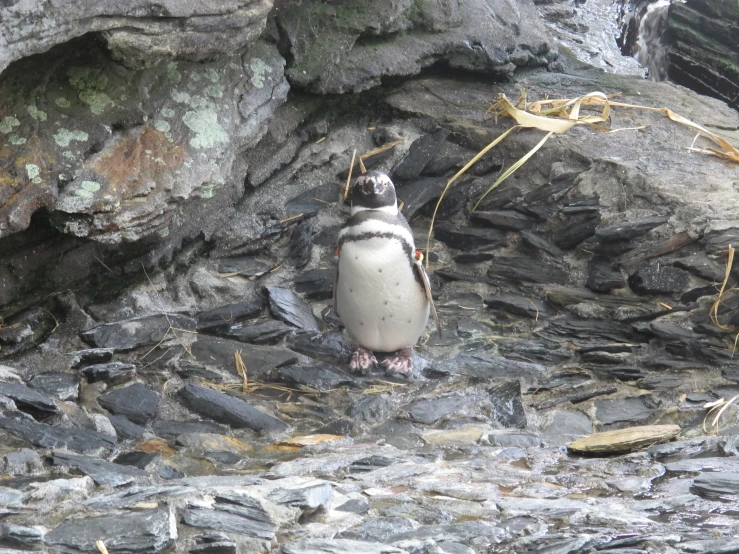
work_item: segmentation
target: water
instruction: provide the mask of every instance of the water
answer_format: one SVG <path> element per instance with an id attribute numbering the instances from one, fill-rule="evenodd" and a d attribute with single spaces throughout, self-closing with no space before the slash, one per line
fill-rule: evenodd
<path id="1" fill-rule="evenodd" d="M 658 0 L 648 6 L 640 21 L 635 58 L 647 71 L 646 77 L 655 81 L 665 81 L 668 76 L 668 55 L 667 50 L 662 41 L 663 36 L 666 26 L 670 0 Z"/>

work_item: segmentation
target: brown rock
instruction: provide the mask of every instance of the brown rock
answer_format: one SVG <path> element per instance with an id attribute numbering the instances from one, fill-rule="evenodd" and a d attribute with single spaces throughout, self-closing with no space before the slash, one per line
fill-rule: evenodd
<path id="1" fill-rule="evenodd" d="M 581 438 L 571 443 L 567 447 L 570 452 L 582 454 L 607 454 L 628 452 L 649 446 L 653 444 L 670 440 L 677 437 L 681 431 L 680 427 L 676 425 L 646 425 L 617 430 L 595 433 Z"/>

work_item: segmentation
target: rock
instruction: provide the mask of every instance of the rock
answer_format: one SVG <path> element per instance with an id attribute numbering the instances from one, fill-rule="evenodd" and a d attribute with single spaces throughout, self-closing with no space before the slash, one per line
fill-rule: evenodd
<path id="1" fill-rule="evenodd" d="M 499 211 L 477 212 L 473 212 L 470 216 L 471 220 L 475 223 L 505 230 L 514 231 L 519 231 L 529 229 L 534 225 L 535 221 L 534 219 L 514 210 L 497 210 Z"/>
<path id="2" fill-rule="evenodd" d="M 194 546 L 187 551 L 192 554 L 238 554 L 237 544 L 226 535 L 218 532 L 208 532 L 194 538 Z"/>
<path id="3" fill-rule="evenodd" d="M 159 454 L 153 453 L 149 453 L 138 451 L 132 451 L 120 454 L 113 459 L 113 463 L 125 466 L 132 466 L 144 470 L 153 462 L 154 462 L 160 458 Z"/>
<path id="4" fill-rule="evenodd" d="M 571 250 L 590 237 L 594 235 L 600 222 L 600 212 L 595 214 L 587 213 L 583 215 L 579 215 L 568 218 L 565 225 L 554 232 L 553 237 L 553 242 L 560 248 L 564 250 Z"/>
<path id="5" fill-rule="evenodd" d="M 375 542 L 367 542 L 358 540 L 344 539 L 302 539 L 300 540 L 283 544 L 281 550 L 282 554 L 405 554 L 407 551 L 387 545 Z"/>
<path id="6" fill-rule="evenodd" d="M 646 233 L 655 228 L 665 224 L 669 220 L 669 216 L 652 216 L 650 217 L 640 218 L 600 227 L 596 231 L 596 235 L 601 241 L 605 242 L 618 241 L 622 240 L 627 241 L 632 240 Z"/>
<path id="7" fill-rule="evenodd" d="M 19 410 L 29 413 L 37 419 L 44 419 L 60 412 L 56 404 L 48 397 L 24 385 L 9 383 L 0 383 L 0 394 L 12 399 Z"/>
<path id="8" fill-rule="evenodd" d="M 590 435 L 593 431 L 593 426 L 588 416 L 581 412 L 575 411 L 563 410 L 555 413 L 551 423 L 542 431 L 545 436 L 567 441 L 572 440 L 573 438 L 585 435 Z"/>
<path id="9" fill-rule="evenodd" d="M 442 223 L 434 226 L 434 237 L 448 246 L 454 248 L 461 250 L 472 250 L 487 247 L 493 247 L 503 245 L 505 241 L 505 233 L 501 231 L 489 228 L 465 227 L 448 223 Z"/>
<path id="10" fill-rule="evenodd" d="M 91 348 L 93 349 L 88 349 L 70 352 L 66 355 L 69 356 L 72 367 L 76 369 L 85 365 L 108 362 L 112 360 L 114 354 L 114 350 L 109 348 Z"/>
<path id="11" fill-rule="evenodd" d="M 239 257 L 229 258 L 220 260 L 218 268 L 219 273 L 228 275 L 235 274 L 249 278 L 258 277 L 267 273 L 272 267 L 250 256 Z M 214 314 L 210 314 L 211 310 L 205 313 L 207 317 L 213 316 L 218 317 L 220 310 L 235 311 L 235 314 L 240 315 L 246 310 L 255 309 L 258 304 L 262 306 L 257 311 L 261 311 L 264 303 L 258 300 L 257 301 L 232 304 L 218 308 Z"/>
<path id="12" fill-rule="evenodd" d="M 45 372 L 33 375 L 28 381 L 28 385 L 32 388 L 64 401 L 76 400 L 79 393 L 80 380 L 78 376 L 73 374 L 60 372 Z"/>
<path id="13" fill-rule="evenodd" d="M 122 416 L 115 415 L 111 415 L 107 417 L 115 430 L 118 437 L 122 439 L 142 439 L 147 432 L 144 428 L 132 422 L 128 419 Z"/>
<path id="14" fill-rule="evenodd" d="M 279 320 L 264 318 L 238 324 L 231 327 L 224 331 L 218 333 L 241 342 L 247 343 L 264 345 L 275 344 L 289 333 L 295 329 Z"/>
<path id="15" fill-rule="evenodd" d="M 37 308 L 33 308 L 17 313 L 3 321 L 3 325 L 0 329 L 0 359 L 18 355 L 30 349 L 43 342 L 56 326 L 55 319 L 50 311 Z M 2 207 L 0 204 L 0 238 L 3 234 L 2 219 Z"/>
<path id="16" fill-rule="evenodd" d="M 321 334 L 304 333 L 296 334 L 287 338 L 286 343 L 290 349 L 315 359 L 341 367 L 349 361 L 353 350 L 348 338 L 343 333 L 336 331 L 329 331 Z"/>
<path id="17" fill-rule="evenodd" d="M 601 454 L 629 452 L 677 437 L 681 431 L 680 427 L 676 425 L 651 425 L 627 428 L 619 430 L 600 432 L 582 438 L 567 445 L 568 451 L 585 454 Z"/>
<path id="18" fill-rule="evenodd" d="M 318 269 L 301 273 L 296 277 L 294 282 L 296 291 L 304 295 L 306 298 L 318 300 L 326 300 L 332 298 L 335 273 L 335 269 Z"/>
<path id="19" fill-rule="evenodd" d="M 567 274 L 557 266 L 539 260 L 523 258 L 505 257 L 507 258 L 498 257 L 491 264 L 487 274 L 489 277 L 509 280 L 515 282 L 526 282 L 544 284 L 564 284 L 567 280 Z"/>
<path id="20" fill-rule="evenodd" d="M 444 375 L 464 375 L 477 378 L 490 380 L 511 377 L 528 377 L 539 375 L 546 370 L 543 365 L 515 360 L 500 356 L 492 356 L 484 354 L 476 355 L 462 355 L 438 361 L 434 361 L 432 365 L 433 370 Z"/>
<path id="21" fill-rule="evenodd" d="M 618 269 L 613 267 L 613 264 L 610 259 L 595 255 L 588 264 L 588 278 L 585 286 L 592 291 L 603 293 L 609 292 L 614 289 L 624 287 L 625 283 L 623 277 Z"/>
<path id="22" fill-rule="evenodd" d="M 596 407 L 596 418 L 604 425 L 608 425 L 627 422 L 638 423 L 650 418 L 654 413 L 657 407 L 653 399 L 647 396 L 629 398 L 601 400 L 595 403 Z"/>
<path id="23" fill-rule="evenodd" d="M 419 400 L 412 403 L 406 407 L 410 417 L 413 421 L 426 424 L 431 424 L 447 416 L 461 411 L 468 406 L 470 402 L 469 398 L 462 396 L 450 396 L 424 400 Z"/>
<path id="24" fill-rule="evenodd" d="M 346 413 L 353 421 L 370 425 L 376 425 L 384 422 L 394 415 L 397 411 L 397 405 L 392 395 L 381 393 L 362 396 L 350 405 Z"/>
<path id="25" fill-rule="evenodd" d="M 82 369 L 81 372 L 86 378 L 91 383 L 102 381 L 106 381 L 113 385 L 122 383 L 134 379 L 136 375 L 136 367 L 134 364 L 119 362 L 110 362 L 103 364 L 93 364 Z"/>
<path id="26" fill-rule="evenodd" d="M 638 270 L 629 277 L 629 285 L 633 290 L 639 294 L 672 294 L 681 292 L 687 287 L 689 280 L 687 273 L 680 269 L 667 266 L 649 267 Z"/>
<path id="27" fill-rule="evenodd" d="M 280 509 L 267 500 L 237 492 L 215 494 L 214 510 L 191 502 L 183 513 L 183 522 L 194 527 L 203 527 L 220 531 L 235 533 L 270 540 L 275 538 L 275 534 L 281 524 L 290 518 L 290 512 L 284 509 Z"/>
<path id="28" fill-rule="evenodd" d="M 736 498 L 739 494 L 739 473 L 735 472 L 731 473 L 729 472 L 713 473 L 710 472 L 702 474 L 694 480 L 689 492 L 697 494 L 705 498 L 714 499 L 725 499 Z"/>
<path id="29" fill-rule="evenodd" d="M 128 484 L 134 481 L 136 478 L 148 475 L 145 471 L 95 458 L 54 451 L 52 458 L 52 463 L 56 466 L 69 466 L 74 468 L 91 477 L 98 485 L 116 487 Z"/>
<path id="30" fill-rule="evenodd" d="M 523 230 L 519 233 L 524 244 L 535 251 L 541 251 L 556 259 L 561 259 L 564 255 L 564 251 L 546 239 L 530 231 Z"/>
<path id="31" fill-rule="evenodd" d="M 449 446 L 453 447 L 474 445 L 479 443 L 484 435 L 484 430 L 479 426 L 465 426 L 452 429 L 436 430 L 431 430 L 424 432 L 421 436 L 426 443 L 437 446 Z"/>
<path id="32" fill-rule="evenodd" d="M 422 208 L 440 197 L 447 183 L 447 179 L 435 177 L 420 177 L 407 184 L 397 187 L 396 192 L 399 202 L 403 203 L 402 213 L 406 216 L 407 219 L 411 219 Z M 446 204 L 446 195 L 445 200 L 442 204 Z"/>
<path id="33" fill-rule="evenodd" d="M 92 452 L 100 449 L 109 450 L 113 449 L 116 444 L 115 438 L 84 428 L 70 428 L 56 427 L 44 424 L 5 418 L 0 418 L 0 427 L 14 435 L 40 448 L 49 448 L 64 449 L 79 453 Z"/>
<path id="34" fill-rule="evenodd" d="M 98 404 L 113 414 L 123 416 L 137 424 L 144 424 L 155 418 L 158 411 L 161 399 L 159 395 L 141 383 L 135 383 L 131 385 L 116 389 L 98 397 Z"/>
<path id="35" fill-rule="evenodd" d="M 312 245 L 313 223 L 311 219 L 302 219 L 294 228 L 289 241 L 288 246 L 289 251 L 288 256 L 291 263 L 298 268 L 303 268 L 310 260 L 312 249 Z"/>
<path id="36" fill-rule="evenodd" d="M 247 368 L 249 378 L 261 379 L 272 369 L 297 362 L 298 357 L 295 353 L 283 348 L 268 346 L 251 345 L 231 340 L 199 335 L 197 340 L 191 347 L 192 354 L 197 360 L 209 365 L 218 364 L 232 374 L 238 377 L 238 373 L 235 366 L 234 355 L 238 352 Z"/>
<path id="37" fill-rule="evenodd" d="M 244 320 L 253 318 L 261 312 L 266 306 L 266 302 L 262 298 L 252 301 L 229 304 L 201 312 L 197 316 L 197 332 L 213 332 L 217 330 L 227 329 L 232 325 Z"/>
<path id="38" fill-rule="evenodd" d="M 3 458 L 0 467 L 4 474 L 11 476 L 22 475 L 26 475 L 40 473 L 44 470 L 44 464 L 42 458 L 36 451 L 25 448 L 7 453 Z"/>
<path id="39" fill-rule="evenodd" d="M 296 365 L 275 369 L 276 380 L 292 385 L 303 386 L 322 391 L 329 391 L 340 387 L 353 385 L 354 381 L 350 376 L 339 372 L 327 366 L 300 366 Z"/>
<path id="40" fill-rule="evenodd" d="M 419 176 L 424 169 L 431 161 L 439 150 L 449 134 L 449 130 L 441 129 L 434 133 L 422 136 L 417 139 L 411 144 L 407 153 L 395 167 L 393 171 L 393 178 L 401 180 L 411 180 Z"/>
<path id="41" fill-rule="evenodd" d="M 493 387 L 488 390 L 492 407 L 491 414 L 491 420 L 504 428 L 526 428 L 527 424 L 527 420 L 523 405 L 520 380 L 511 380 Z"/>
<path id="42" fill-rule="evenodd" d="M 5 554 L 28 554 L 27 548 L 40 545 L 47 530 L 41 526 L 33 526 L 33 527 L 17 525 L 12 523 L 3 523 L 0 527 L 0 537 L 4 545 L 18 546 L 24 548 L 23 550 L 14 550 L 0 549 L 0 553 Z"/>
<path id="43" fill-rule="evenodd" d="M 336 192 L 329 187 L 321 186 L 302 193 L 288 201 L 285 205 L 287 216 L 308 216 L 326 208 L 327 205 L 336 201 Z M 336 235 L 332 240 L 336 242 Z"/>
<path id="44" fill-rule="evenodd" d="M 266 431 L 271 432 L 284 430 L 288 427 L 285 423 L 274 417 L 258 410 L 243 400 L 203 387 L 194 385 L 187 385 L 179 391 L 179 399 L 186 407 L 201 415 L 236 428 L 248 428 L 258 432 Z"/>
<path id="45" fill-rule="evenodd" d="M 94 516 L 87 515 L 80 518 L 68 518 L 46 534 L 44 541 L 46 545 L 63 553 L 94 552 L 96 540 L 103 541 L 110 552 L 160 553 L 169 547 L 177 538 L 176 512 L 167 506 L 154 509 L 116 513 L 108 515 Z"/>
<path id="46" fill-rule="evenodd" d="M 268 499 L 278 504 L 283 504 L 299 508 L 309 512 L 321 509 L 326 509 L 331 502 L 333 495 L 333 490 L 331 484 L 327 482 L 317 482 L 307 485 L 303 485 L 287 488 L 274 488 L 267 496 Z"/>
<path id="47" fill-rule="evenodd" d="M 514 294 L 500 294 L 489 299 L 485 303 L 491 308 L 501 310 L 514 314 L 538 320 L 539 318 L 547 316 L 547 309 L 546 304 L 538 299 Z"/>
<path id="48" fill-rule="evenodd" d="M 739 12 L 736 5 L 719 2 L 700 2 L 675 8 L 668 11 L 664 40 L 667 49 L 668 73 L 671 81 L 710 96 L 721 99 L 736 109 L 739 105 L 736 100 L 739 95 L 739 88 L 736 81 L 738 60 L 733 39 L 739 30 Z"/>
<path id="49" fill-rule="evenodd" d="M 0 382 L 5 383 L 9 383 L 22 384 L 23 380 L 14 368 L 0 364 Z"/>
<path id="50" fill-rule="evenodd" d="M 703 253 L 698 253 L 691 256 L 677 259 L 673 263 L 674 266 L 688 271 L 696 275 L 713 283 L 722 283 L 725 276 L 725 269 L 716 263 Z"/>
<path id="51" fill-rule="evenodd" d="M 443 60 L 455 68 L 500 75 L 512 73 L 518 65 L 541 65 L 548 54 L 554 58 L 532 5 L 527 4 L 515 10 L 502 3 L 491 6 L 486 3 L 474 1 L 456 5 L 428 5 L 415 12 L 410 3 L 385 2 L 381 5 L 373 4 L 316 6 L 308 8 L 300 5 L 289 7 L 278 14 L 277 23 L 290 47 L 290 56 L 294 61 L 287 73 L 293 85 L 320 94 L 335 94 L 350 91 L 359 92 L 380 84 L 382 78 L 416 75 L 424 67 Z M 300 24 L 307 16 L 325 31 L 317 35 Z M 464 41 L 478 45 L 475 49 L 457 47 Z M 373 36 L 373 42 L 364 44 L 361 40 L 361 36 Z M 334 54 L 330 59 L 322 54 L 328 50 Z M 513 27 L 519 29 L 519 34 L 511 33 Z"/>
<path id="52" fill-rule="evenodd" d="M 459 264 L 471 264 L 489 261 L 495 258 L 492 253 L 480 252 L 474 252 L 472 253 L 467 253 L 456 255 L 453 260 Z"/>
<path id="53" fill-rule="evenodd" d="M 269 298 L 270 309 L 274 316 L 294 326 L 307 331 L 320 331 L 320 327 L 316 319 L 310 306 L 301 298 L 296 294 L 288 289 L 276 287 L 266 287 Z"/>
<path id="54" fill-rule="evenodd" d="M 187 331 L 194 331 L 197 323 L 194 319 L 176 314 L 155 314 L 157 315 L 144 316 L 122 321 L 100 325 L 84 332 L 80 336 L 86 343 L 99 348 L 111 348 L 117 351 L 131 350 L 139 347 L 157 345 L 167 337 L 174 338 L 171 331 L 172 328 L 181 329 Z"/>
<path id="55" fill-rule="evenodd" d="M 189 421 L 178 421 L 158 419 L 152 423 L 152 431 L 158 435 L 164 437 L 177 437 L 183 434 L 199 433 L 225 435 L 229 431 L 227 427 L 206 421 L 193 420 Z"/>

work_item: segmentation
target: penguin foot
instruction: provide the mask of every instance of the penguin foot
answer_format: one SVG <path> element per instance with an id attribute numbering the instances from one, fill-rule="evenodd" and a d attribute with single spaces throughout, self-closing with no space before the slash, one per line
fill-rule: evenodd
<path id="1" fill-rule="evenodd" d="M 411 346 L 398 351 L 393 355 L 385 359 L 381 364 L 385 369 L 387 374 L 398 374 L 408 376 L 412 374 L 413 370 L 413 363 L 412 356 L 413 350 Z"/>
<path id="2" fill-rule="evenodd" d="M 358 346 L 352 356 L 350 363 L 350 369 L 352 373 L 358 373 L 365 374 L 378 363 L 376 358 L 372 352 L 364 347 Z"/>

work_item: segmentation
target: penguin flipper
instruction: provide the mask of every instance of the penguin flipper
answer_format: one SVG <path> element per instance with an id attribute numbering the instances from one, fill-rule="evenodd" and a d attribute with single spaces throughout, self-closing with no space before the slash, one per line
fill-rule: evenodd
<path id="1" fill-rule="evenodd" d="M 419 277 L 419 279 L 424 289 L 425 294 L 430 306 L 430 309 L 436 324 L 436 329 L 439 336 L 441 339 L 441 327 L 438 315 L 436 310 L 431 291 L 429 278 L 423 266 L 422 259 L 415 261 L 413 265 Z"/>

